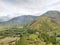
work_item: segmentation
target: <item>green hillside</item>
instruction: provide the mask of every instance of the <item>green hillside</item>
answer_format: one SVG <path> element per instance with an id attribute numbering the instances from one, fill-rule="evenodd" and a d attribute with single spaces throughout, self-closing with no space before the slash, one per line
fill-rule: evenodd
<path id="1" fill-rule="evenodd" d="M 42 31 L 46 32 L 44 31 L 51 32 L 56 32 L 58 36 L 59 35 L 60 35 L 59 31 L 60 33 L 59 29 L 60 31 L 60 12 L 56 11 L 49 11 L 47 12 L 38 18 L 29 25 L 30 28 L 33 29 L 40 31 L 41 32 Z"/>
<path id="2" fill-rule="evenodd" d="M 43 16 L 39 18 L 38 17 L 37 21 L 30 25 L 30 28 L 33 29 L 37 30 L 41 32 L 42 31 L 47 32 L 45 31 L 50 32 L 54 32 L 60 29 L 60 24 L 57 22 L 53 20 L 52 19 L 45 16 Z"/>

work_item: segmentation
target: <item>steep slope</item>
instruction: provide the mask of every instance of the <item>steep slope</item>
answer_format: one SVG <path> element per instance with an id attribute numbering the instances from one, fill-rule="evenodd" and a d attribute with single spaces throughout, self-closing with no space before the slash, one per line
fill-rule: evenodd
<path id="1" fill-rule="evenodd" d="M 58 23 L 53 20 L 50 18 L 43 16 L 39 18 L 36 20 L 37 21 L 30 25 L 31 28 L 38 30 L 49 30 L 47 29 L 52 30 L 56 28 L 57 28 Z"/>
<path id="2" fill-rule="evenodd" d="M 44 14 L 38 18 L 29 25 L 31 29 L 33 29 L 37 30 L 41 32 L 41 31 L 44 32 L 44 31 L 47 32 L 47 31 L 50 32 L 58 32 L 58 31 L 60 28 L 60 17 L 59 19 L 60 15 L 60 12 L 56 11 L 48 11 L 48 12 Z"/>

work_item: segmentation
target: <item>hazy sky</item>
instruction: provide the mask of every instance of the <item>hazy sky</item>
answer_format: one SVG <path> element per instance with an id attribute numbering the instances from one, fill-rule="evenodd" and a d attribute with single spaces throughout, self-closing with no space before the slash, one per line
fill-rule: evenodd
<path id="1" fill-rule="evenodd" d="M 7 16 L 7 15 L 12 17 L 20 15 L 39 15 L 49 10 L 56 10 L 60 11 L 60 0 L 0 0 L 0 17 L 3 16 Z"/>

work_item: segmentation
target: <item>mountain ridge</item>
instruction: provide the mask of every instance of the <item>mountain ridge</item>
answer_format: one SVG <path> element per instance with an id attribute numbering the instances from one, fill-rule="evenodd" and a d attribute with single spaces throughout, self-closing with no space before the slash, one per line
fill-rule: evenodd
<path id="1" fill-rule="evenodd" d="M 1 21 L 0 25 L 4 24 L 7 25 L 12 25 L 10 26 L 17 25 L 25 25 L 29 24 L 39 16 L 26 15 L 24 15 L 22 16 L 15 17 L 8 21 L 2 22 Z"/>

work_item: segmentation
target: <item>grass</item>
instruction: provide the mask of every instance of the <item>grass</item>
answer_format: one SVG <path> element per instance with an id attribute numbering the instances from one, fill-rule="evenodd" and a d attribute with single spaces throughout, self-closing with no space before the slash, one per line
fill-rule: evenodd
<path id="1" fill-rule="evenodd" d="M 19 39 L 19 37 L 5 37 L 7 38 L 0 39 L 0 43 L 4 42 L 2 43 L 7 44 L 9 44 L 7 43 L 17 40 L 15 39 Z"/>

